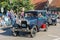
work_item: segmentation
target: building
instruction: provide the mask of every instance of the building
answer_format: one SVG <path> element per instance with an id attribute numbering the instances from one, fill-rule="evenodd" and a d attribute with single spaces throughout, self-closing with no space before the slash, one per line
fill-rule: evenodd
<path id="1" fill-rule="evenodd" d="M 47 0 L 31 0 L 31 3 L 35 5 L 35 9 L 37 10 L 44 9 L 47 5 Z"/>
<path id="2" fill-rule="evenodd" d="M 52 0 L 52 1 L 49 5 L 49 9 L 55 11 L 60 11 L 60 0 Z"/>

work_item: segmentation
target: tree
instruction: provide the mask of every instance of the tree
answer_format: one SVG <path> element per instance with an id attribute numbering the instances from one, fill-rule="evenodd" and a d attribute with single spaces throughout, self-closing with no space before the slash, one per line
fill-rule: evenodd
<path id="1" fill-rule="evenodd" d="M 30 0 L 11 0 L 11 3 L 10 0 L 0 0 L 0 6 L 5 8 L 5 6 L 7 10 L 14 9 L 16 11 L 20 11 L 22 9 L 20 8 L 25 8 L 25 11 L 29 10 L 34 9 L 34 4 L 33 6 L 30 2 Z"/>
<path id="2" fill-rule="evenodd" d="M 14 0 L 16 1 L 13 0 L 13 6 L 14 10 L 16 7 L 18 11 L 19 10 L 22 8 L 25 8 L 25 11 L 29 10 L 34 9 L 34 5 L 30 3 L 30 0 Z"/>

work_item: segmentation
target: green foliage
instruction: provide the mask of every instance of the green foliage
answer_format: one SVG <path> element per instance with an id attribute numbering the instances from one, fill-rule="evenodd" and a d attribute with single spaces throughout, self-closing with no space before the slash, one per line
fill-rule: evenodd
<path id="1" fill-rule="evenodd" d="M 19 10 L 18 11 L 22 10 L 20 9 L 24 7 L 26 12 L 28 10 L 34 9 L 34 4 L 33 6 L 30 2 L 30 0 L 11 0 L 12 3 L 11 4 L 9 0 L 1 0 L 0 3 L 1 8 L 2 7 L 6 7 L 6 9 L 11 10 L 9 9 L 14 9 L 15 11 Z"/>

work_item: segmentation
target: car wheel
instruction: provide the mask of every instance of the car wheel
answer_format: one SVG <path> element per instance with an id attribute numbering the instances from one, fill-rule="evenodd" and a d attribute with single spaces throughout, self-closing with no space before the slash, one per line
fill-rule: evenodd
<path id="1" fill-rule="evenodd" d="M 17 37 L 15 36 L 17 36 L 17 32 L 13 32 L 13 36 Z"/>
<path id="2" fill-rule="evenodd" d="M 58 24 L 55 23 L 52 25 L 56 26 Z"/>
<path id="3" fill-rule="evenodd" d="M 48 31 L 46 30 L 45 28 L 44 32 Z"/>
<path id="4" fill-rule="evenodd" d="M 48 24 L 48 28 L 50 26 L 49 22 Z"/>
<path id="5" fill-rule="evenodd" d="M 56 23 L 55 26 L 57 25 Z"/>
<path id="6" fill-rule="evenodd" d="M 35 27 L 31 29 L 30 37 L 32 37 L 32 38 L 36 35 L 37 29 L 36 27 Z"/>

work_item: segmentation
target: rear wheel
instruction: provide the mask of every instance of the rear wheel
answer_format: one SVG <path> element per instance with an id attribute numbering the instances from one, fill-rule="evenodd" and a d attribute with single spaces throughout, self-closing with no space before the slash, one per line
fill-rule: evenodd
<path id="1" fill-rule="evenodd" d="M 48 23 L 48 28 L 50 25 L 48 21 Z"/>
<path id="2" fill-rule="evenodd" d="M 53 25 L 56 26 L 56 24 Z"/>
<path id="3" fill-rule="evenodd" d="M 55 23 L 55 27 L 57 24 L 58 23 Z"/>

